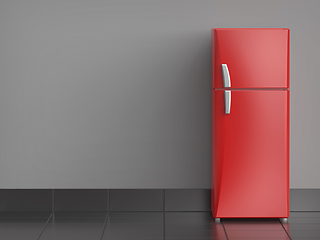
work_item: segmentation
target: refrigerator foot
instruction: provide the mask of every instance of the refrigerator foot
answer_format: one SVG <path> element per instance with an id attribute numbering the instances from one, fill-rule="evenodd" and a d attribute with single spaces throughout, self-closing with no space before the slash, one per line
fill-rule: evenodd
<path id="1" fill-rule="evenodd" d="M 287 222 L 288 220 L 288 218 L 281 218 L 279 219 L 283 222 Z"/>
<path id="2" fill-rule="evenodd" d="M 215 222 L 220 222 L 222 220 L 219 218 L 215 218 Z"/>

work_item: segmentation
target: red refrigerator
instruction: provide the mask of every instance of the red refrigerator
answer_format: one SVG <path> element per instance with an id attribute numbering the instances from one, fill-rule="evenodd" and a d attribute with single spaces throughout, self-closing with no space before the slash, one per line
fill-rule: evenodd
<path id="1" fill-rule="evenodd" d="M 289 214 L 289 29 L 284 28 L 240 29 L 225 28 L 227 29 L 212 29 L 212 183 L 212 191 L 211 205 L 213 217 L 217 219 L 222 218 L 287 218 Z"/>

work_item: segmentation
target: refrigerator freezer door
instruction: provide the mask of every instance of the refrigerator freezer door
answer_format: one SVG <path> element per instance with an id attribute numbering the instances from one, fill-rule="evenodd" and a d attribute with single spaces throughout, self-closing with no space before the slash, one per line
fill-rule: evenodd
<path id="1" fill-rule="evenodd" d="M 289 29 L 212 29 L 212 35 L 214 52 L 212 56 L 213 68 L 214 88 L 224 88 L 223 69 L 223 63 L 228 66 L 232 88 L 289 88 Z"/>
<path id="2" fill-rule="evenodd" d="M 225 114 L 225 100 L 224 91 L 216 90 L 213 97 L 214 110 L 213 117 L 213 148 L 212 201 L 213 216 L 216 218 L 253 217 L 257 218 L 261 217 L 284 218 L 288 217 L 289 211 L 289 107 L 289 92 L 278 90 L 249 90 L 232 90 L 232 102 L 230 114 Z"/>

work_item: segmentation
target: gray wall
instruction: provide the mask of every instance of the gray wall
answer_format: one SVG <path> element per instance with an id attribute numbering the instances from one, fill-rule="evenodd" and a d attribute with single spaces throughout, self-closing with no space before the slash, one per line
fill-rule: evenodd
<path id="1" fill-rule="evenodd" d="M 210 82 L 211 28 L 222 27 L 289 27 L 291 31 L 291 188 L 320 188 L 320 126 L 320 95 L 317 88 L 320 88 L 320 45 L 319 16 L 320 1 L 295 1 L 221 0 L 217 1 L 195 0 L 140 1 L 58 0 L 54 1 L 34 0 L 0 0 L 0 188 L 210 188 Z"/>

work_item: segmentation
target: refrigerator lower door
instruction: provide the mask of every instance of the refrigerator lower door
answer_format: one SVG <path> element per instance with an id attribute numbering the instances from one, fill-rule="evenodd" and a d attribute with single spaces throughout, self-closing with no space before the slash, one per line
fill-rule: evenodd
<path id="1" fill-rule="evenodd" d="M 214 218 L 269 218 L 283 218 L 288 217 L 289 211 L 289 107 L 289 92 L 280 90 L 231 90 L 232 100 L 229 114 L 225 114 L 225 92 L 216 90 L 213 96 L 213 139 L 212 165 L 213 169 L 212 176 L 212 210 Z"/>

